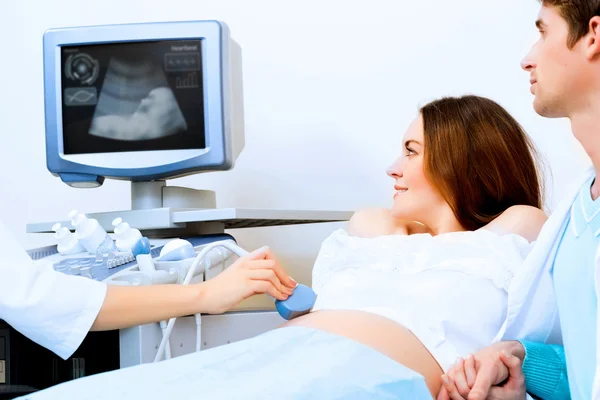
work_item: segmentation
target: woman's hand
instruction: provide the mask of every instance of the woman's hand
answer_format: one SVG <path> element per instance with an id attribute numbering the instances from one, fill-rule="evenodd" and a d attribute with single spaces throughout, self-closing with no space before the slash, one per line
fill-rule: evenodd
<path id="1" fill-rule="evenodd" d="M 485 348 L 474 354 L 458 360 L 456 364 L 442 377 L 444 383 L 437 400 L 472 400 L 487 399 L 497 388 L 493 387 L 509 379 L 515 387 L 520 385 L 522 374 L 514 377 L 510 374 L 516 374 L 513 357 L 519 361 L 519 370 L 521 361 L 524 356 L 524 350 L 521 344 L 515 341 L 500 342 Z M 510 358 L 509 365 L 505 362 L 507 358 L 502 355 L 505 351 Z M 517 388 L 516 392 L 520 392 L 521 388 Z M 524 379 L 522 386 L 524 394 Z M 516 399 L 521 397 L 513 397 Z"/>
<path id="2" fill-rule="evenodd" d="M 247 298 L 253 295 L 266 293 L 279 300 L 286 300 L 296 286 L 296 282 L 288 275 L 277 261 L 268 247 L 263 247 L 247 255 L 240 258 L 233 264 L 215 277 L 200 284 L 202 291 L 200 299 L 202 312 L 212 314 L 218 314 L 229 310 Z"/>
<path id="3" fill-rule="evenodd" d="M 467 355 L 466 357 L 458 359 L 456 363 L 450 368 L 446 374 L 442 376 L 443 385 L 437 400 L 467 400 L 470 392 L 474 385 L 477 375 L 475 364 L 475 357 L 472 355 Z"/>

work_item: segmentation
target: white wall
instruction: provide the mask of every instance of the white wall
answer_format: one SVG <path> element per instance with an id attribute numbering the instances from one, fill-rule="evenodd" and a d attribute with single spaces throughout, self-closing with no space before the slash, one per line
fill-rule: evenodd
<path id="1" fill-rule="evenodd" d="M 401 137 L 420 104 L 444 95 L 472 93 L 491 97 L 504 106 L 527 128 L 555 174 L 549 184 L 559 190 L 589 161 L 570 137 L 566 120 L 544 120 L 533 112 L 527 74 L 518 65 L 537 36 L 534 24 L 539 6 L 537 0 L 498 0 L 341 1 L 305 0 L 301 2 L 254 0 L 105 0 L 93 3 L 70 0 L 37 1 L 3 0 L 0 9 L 0 34 L 3 54 L 0 64 L 0 133 L 2 138 L 0 216 L 26 248 L 39 244 L 39 237 L 25 234 L 25 223 L 63 219 L 73 206 L 86 213 L 129 208 L 129 184 L 108 180 L 101 189 L 73 190 L 48 173 L 45 163 L 42 65 L 42 34 L 47 28 L 97 24 L 198 19 L 217 19 L 225 21 L 243 50 L 246 130 L 246 147 L 233 171 L 183 178 L 169 183 L 217 190 L 219 206 L 298 209 L 353 210 L 368 206 L 390 206 L 393 182 L 385 175 L 385 168 L 401 151 Z M 261 229 L 235 233 L 242 244 L 250 248 L 270 243 L 288 266 L 309 266 L 321 240 L 341 223 L 328 225 Z"/>

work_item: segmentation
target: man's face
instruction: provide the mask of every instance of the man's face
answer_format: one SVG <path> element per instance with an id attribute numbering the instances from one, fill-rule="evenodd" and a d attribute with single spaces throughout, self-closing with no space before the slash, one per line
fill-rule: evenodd
<path id="1" fill-rule="evenodd" d="M 537 113 L 546 117 L 566 117 L 579 108 L 584 101 L 586 89 L 589 84 L 589 72 L 583 47 L 584 41 L 582 37 L 571 50 L 568 46 L 568 39 L 569 29 L 567 23 L 553 6 L 543 6 L 540 11 L 536 23 L 540 33 L 539 39 L 533 46 L 528 54 L 521 63 L 522 68 L 530 73 L 531 91 L 534 96 L 534 108 Z"/>

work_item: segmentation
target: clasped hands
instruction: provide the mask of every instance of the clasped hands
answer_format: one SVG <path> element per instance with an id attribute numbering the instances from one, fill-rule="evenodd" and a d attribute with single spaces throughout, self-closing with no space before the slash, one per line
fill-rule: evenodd
<path id="1" fill-rule="evenodd" d="M 521 400 L 526 399 L 525 379 L 522 370 L 522 364 L 525 352 L 521 343 L 516 341 L 509 341 L 505 342 L 499 342 L 491 346 L 487 347 L 472 355 L 468 355 L 463 358 L 459 358 L 455 364 L 442 377 L 443 384 L 437 400 Z"/>

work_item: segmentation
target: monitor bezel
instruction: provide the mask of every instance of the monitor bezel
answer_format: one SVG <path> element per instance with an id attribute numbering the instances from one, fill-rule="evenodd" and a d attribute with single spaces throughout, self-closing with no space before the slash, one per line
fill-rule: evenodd
<path id="1" fill-rule="evenodd" d="M 229 31 L 227 25 L 220 21 L 186 21 L 78 27 L 54 29 L 44 32 L 44 76 L 47 165 L 50 172 L 56 175 L 67 174 L 86 174 L 135 181 L 171 178 L 201 171 L 230 169 L 233 164 L 229 125 L 226 119 L 229 114 L 228 106 L 229 72 Z M 68 46 L 125 43 L 164 40 L 183 40 L 188 39 L 201 40 L 205 126 L 206 148 L 194 150 L 171 150 L 144 152 L 98 153 L 99 157 L 80 155 L 65 155 L 63 149 L 61 47 Z M 145 162 L 139 164 L 131 162 L 133 154 L 144 155 Z M 101 165 L 102 161 L 85 162 L 86 158 L 96 160 L 106 159 L 106 165 Z"/>

